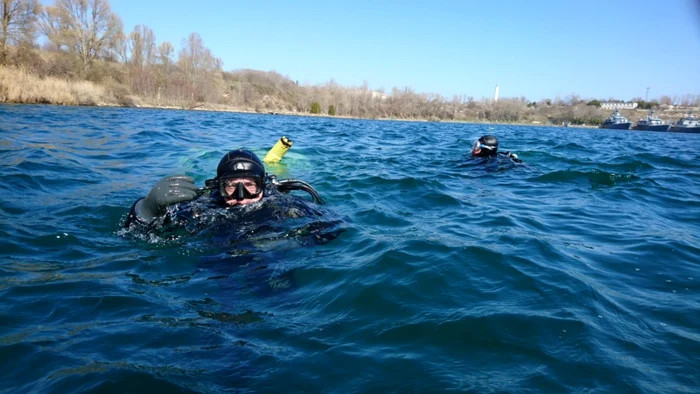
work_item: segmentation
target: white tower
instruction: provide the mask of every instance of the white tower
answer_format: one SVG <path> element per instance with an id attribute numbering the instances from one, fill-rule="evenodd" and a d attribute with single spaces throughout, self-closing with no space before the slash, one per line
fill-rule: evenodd
<path id="1" fill-rule="evenodd" d="M 500 86 L 496 85 L 494 95 L 494 102 L 497 102 L 498 100 L 499 91 L 499 87 Z"/>

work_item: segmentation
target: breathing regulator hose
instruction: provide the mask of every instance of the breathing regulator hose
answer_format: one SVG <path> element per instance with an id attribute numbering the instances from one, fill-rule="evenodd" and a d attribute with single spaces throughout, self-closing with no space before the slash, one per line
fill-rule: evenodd
<path id="1" fill-rule="evenodd" d="M 323 204 L 323 201 L 319 194 L 312 186 L 305 182 L 300 180 L 294 179 L 277 180 L 276 176 L 270 176 L 270 183 L 275 186 L 276 186 L 279 191 L 286 194 L 290 192 L 295 190 L 299 190 L 304 191 L 311 195 L 314 201 L 319 204 Z"/>

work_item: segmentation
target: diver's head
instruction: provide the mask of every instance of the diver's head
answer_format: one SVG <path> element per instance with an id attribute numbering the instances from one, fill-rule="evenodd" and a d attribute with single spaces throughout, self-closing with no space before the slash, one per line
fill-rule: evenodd
<path id="1" fill-rule="evenodd" d="M 238 149 L 228 152 L 221 160 L 217 168 L 217 178 L 219 190 L 227 205 L 237 205 L 253 203 L 262 199 L 265 187 L 265 169 L 261 160 L 251 151 Z"/>
<path id="2" fill-rule="evenodd" d="M 475 141 L 472 147 L 472 155 L 479 157 L 489 157 L 496 156 L 498 151 L 498 141 L 496 137 L 492 135 L 486 135 L 481 137 Z"/>

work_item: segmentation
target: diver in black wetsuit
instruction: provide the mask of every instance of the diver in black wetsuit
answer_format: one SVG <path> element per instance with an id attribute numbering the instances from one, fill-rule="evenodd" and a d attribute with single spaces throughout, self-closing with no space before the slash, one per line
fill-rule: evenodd
<path id="1" fill-rule="evenodd" d="M 523 161 L 519 159 L 517 155 L 509 151 L 503 152 L 498 152 L 498 147 L 499 143 L 497 138 L 492 135 L 484 135 L 474 142 L 471 152 L 473 157 L 487 158 L 496 157 L 499 155 L 506 157 L 516 163 L 522 163 Z"/>
<path id="2" fill-rule="evenodd" d="M 191 177 L 184 175 L 167 176 L 156 183 L 147 196 L 134 201 L 124 225 L 124 233 L 149 242 L 184 242 L 187 247 L 187 254 L 199 255 L 195 274 L 204 269 L 208 279 L 215 279 L 223 288 L 240 286 L 239 281 L 226 278 L 245 266 L 245 288 L 268 296 L 270 292 L 295 287 L 294 268 L 285 265 L 287 251 L 300 252 L 300 247 L 328 243 L 345 231 L 341 220 L 321 207 L 322 201 L 317 192 L 305 182 L 291 179 L 279 180 L 273 175 L 267 174 L 262 161 L 253 153 L 247 150 L 234 150 L 227 153 L 218 164 L 216 178 L 205 181 L 206 188 L 198 188 Z M 290 193 L 296 190 L 305 191 L 314 201 Z"/>
<path id="3" fill-rule="evenodd" d="M 216 178 L 207 180 L 204 188 L 197 188 L 192 177 L 184 175 L 167 176 L 156 183 L 147 196 L 136 201 L 132 206 L 124 225 L 126 228 L 135 225 L 150 228 L 158 228 L 170 222 L 177 221 L 183 216 L 189 218 L 201 216 L 211 209 L 250 205 L 259 202 L 265 198 L 280 193 L 288 193 L 294 190 L 302 190 L 310 194 L 317 203 L 323 202 L 317 192 L 308 184 L 299 180 L 279 180 L 273 175 L 266 174 L 263 163 L 253 152 L 246 150 L 234 150 L 227 153 L 218 164 Z M 194 199 L 200 202 L 196 207 L 191 206 Z M 295 216 L 304 216 L 297 208 Z M 209 191 L 208 195 L 202 195 Z"/>

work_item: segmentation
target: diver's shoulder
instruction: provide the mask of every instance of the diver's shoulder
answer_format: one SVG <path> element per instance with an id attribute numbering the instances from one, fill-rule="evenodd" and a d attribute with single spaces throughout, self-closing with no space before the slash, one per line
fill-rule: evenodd
<path id="1" fill-rule="evenodd" d="M 281 213 L 283 217 L 292 218 L 311 216 L 323 216 L 323 212 L 320 205 L 304 197 L 280 192 L 278 191 L 266 196 L 263 200 L 265 206 Z"/>

